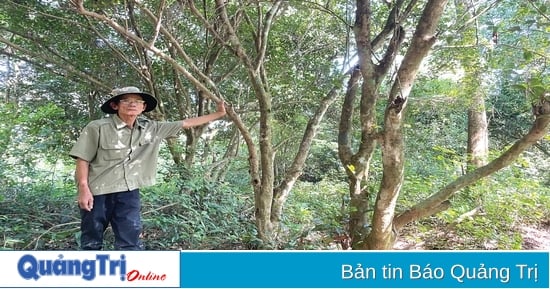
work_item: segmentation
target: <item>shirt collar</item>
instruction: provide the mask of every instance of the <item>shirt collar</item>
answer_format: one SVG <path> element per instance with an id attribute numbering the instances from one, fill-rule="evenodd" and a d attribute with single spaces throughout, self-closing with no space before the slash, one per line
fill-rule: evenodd
<path id="1" fill-rule="evenodd" d="M 113 121 L 115 125 L 116 129 L 121 129 L 128 126 L 127 125 L 127 124 L 118 117 L 118 115 L 114 114 L 113 117 Z M 138 117 L 136 120 L 136 126 L 142 128 L 146 127 L 145 126 L 145 121 Z"/>

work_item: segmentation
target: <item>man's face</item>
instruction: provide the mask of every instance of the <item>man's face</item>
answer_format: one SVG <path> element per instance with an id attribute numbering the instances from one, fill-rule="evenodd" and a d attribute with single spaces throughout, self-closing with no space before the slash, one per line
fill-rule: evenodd
<path id="1" fill-rule="evenodd" d="M 117 110 L 117 114 L 120 116 L 137 116 L 144 111 L 146 107 L 146 103 L 140 95 L 136 94 L 127 94 L 121 96 L 118 102 L 112 102 L 111 105 L 114 110 Z"/>

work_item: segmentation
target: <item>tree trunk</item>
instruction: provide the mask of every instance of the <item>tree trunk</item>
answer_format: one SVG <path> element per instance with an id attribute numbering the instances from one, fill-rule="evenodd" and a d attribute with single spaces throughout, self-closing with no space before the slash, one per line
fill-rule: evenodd
<path id="1" fill-rule="evenodd" d="M 456 14 L 460 18 L 455 21 L 464 21 L 465 15 L 470 15 L 470 18 L 466 20 L 467 25 L 461 33 L 461 39 L 459 43 L 466 47 L 463 54 L 459 55 L 460 62 L 465 73 L 462 83 L 463 98 L 470 100 L 468 113 L 467 163 L 468 169 L 474 169 L 482 166 L 486 164 L 488 152 L 488 127 L 486 114 L 485 97 L 486 93 L 483 84 L 484 77 L 487 75 L 487 67 L 485 59 L 484 46 L 479 42 L 480 36 L 478 33 L 479 29 L 477 21 L 477 9 L 471 1 L 463 0 L 455 0 Z"/>
<path id="2" fill-rule="evenodd" d="M 360 63 L 351 70 L 343 106 L 339 127 L 338 144 L 339 158 L 345 168 L 349 183 L 350 207 L 349 229 L 351 238 L 351 246 L 355 249 L 362 249 L 366 247 L 366 237 L 370 226 L 368 222 L 370 215 L 370 200 L 369 191 L 363 187 L 363 182 L 368 181 L 370 163 L 379 138 L 376 121 L 376 106 L 381 82 L 391 65 L 403 40 L 401 29 L 396 23 L 396 19 L 401 3 L 393 8 L 385 28 L 377 37 L 371 40 L 371 18 L 372 14 L 370 1 L 357 1 L 357 7 L 355 16 L 354 31 Z M 356 153 L 353 152 L 351 138 L 353 125 L 352 121 L 355 109 L 355 97 L 360 92 L 359 116 L 361 127 L 361 139 Z M 375 64 L 371 56 L 377 53 L 377 48 L 383 46 L 381 42 L 391 35 L 390 39 L 383 57 L 379 63 Z"/>
<path id="3" fill-rule="evenodd" d="M 376 93 L 367 93 L 370 83 L 363 83 L 362 95 L 361 116 L 362 130 L 364 137 L 358 150 L 354 155 L 351 146 L 352 118 L 354 111 L 354 102 L 357 92 L 359 80 L 364 73 L 368 73 L 368 70 L 364 71 L 357 69 L 353 69 L 349 80 L 342 110 L 339 128 L 338 143 L 339 158 L 345 168 L 348 178 L 350 201 L 349 208 L 349 234 L 351 238 L 351 247 L 354 249 L 360 249 L 366 246 L 365 239 L 368 233 L 369 225 L 370 210 L 369 206 L 370 200 L 369 191 L 363 188 L 363 182 L 368 181 L 369 170 L 371 159 L 376 146 L 375 127 L 375 115 Z"/>
<path id="4" fill-rule="evenodd" d="M 374 207 L 371 230 L 367 237 L 360 241 L 354 241 L 355 244 L 362 243 L 361 249 L 392 249 L 396 236 L 393 223 L 397 198 L 399 195 L 403 180 L 404 166 L 404 144 L 402 131 L 404 112 L 406 108 L 407 100 L 421 63 L 435 42 L 435 34 L 437 25 L 446 5 L 447 0 L 432 0 L 427 3 L 411 40 L 411 44 L 404 57 L 389 95 L 384 118 L 384 125 L 381 135 L 383 175 L 379 190 Z M 377 75 L 376 79 L 381 79 L 387 70 L 379 68 L 389 60 L 393 61 L 401 42 L 405 39 L 404 30 L 399 27 L 395 27 L 392 39 L 389 44 L 383 60 L 375 70 L 379 72 L 384 71 L 384 74 Z M 358 10 L 368 13 L 369 9 L 358 5 Z M 359 54 L 360 58 L 365 57 L 371 58 L 371 54 Z M 363 23 L 368 16 L 358 14 Z M 357 1 L 364 5 L 371 5 L 364 1 Z M 361 66 L 367 60 L 360 60 Z M 362 67 L 363 77 L 365 77 L 365 71 Z M 372 81 L 367 78 L 364 83 Z M 366 116 L 362 111 L 362 119 Z"/>
<path id="5" fill-rule="evenodd" d="M 388 248 L 393 241 L 392 224 L 393 211 L 403 178 L 403 159 L 402 114 L 419 65 L 433 44 L 435 27 L 447 1 L 430 1 L 425 8 L 408 52 L 403 61 L 391 91 L 385 116 L 384 128 L 379 133 L 376 116 L 376 107 L 380 85 L 392 65 L 405 38 L 404 29 L 400 26 L 412 11 L 416 1 L 411 1 L 407 7 L 403 7 L 404 1 L 393 2 L 384 29 L 374 38 L 371 34 L 372 20 L 371 1 L 357 1 L 354 28 L 359 60 L 357 68 L 351 75 L 342 110 L 339 131 L 339 156 L 348 176 L 350 192 L 350 219 L 349 228 L 353 249 L 369 249 Z M 368 180 L 370 162 L 378 142 L 382 143 L 384 173 L 374 211 L 372 227 L 367 224 L 371 213 L 369 192 L 363 188 L 363 182 Z M 350 141 L 355 94 L 359 91 L 361 95 L 359 118 L 361 123 L 361 136 L 357 153 L 353 153 Z M 384 55 L 376 64 L 373 55 Z M 359 76 L 363 81 L 358 91 Z M 383 47 L 384 51 L 377 51 Z M 366 235 L 370 227 L 370 233 Z"/>
<path id="6" fill-rule="evenodd" d="M 468 162 L 468 167 L 477 168 L 486 164 L 488 152 L 488 133 L 487 128 L 488 128 L 485 105 L 484 95 L 478 92 L 473 95 L 472 104 L 468 111 L 468 144 L 467 148 Z"/>
<path id="7" fill-rule="evenodd" d="M 255 200 L 256 208 L 256 223 L 259 235 L 262 240 L 269 242 L 273 241 L 273 225 L 271 220 L 274 182 L 274 175 L 272 133 L 272 116 L 271 97 L 265 91 L 261 92 L 257 91 L 256 94 L 258 97 L 260 109 L 260 133 L 259 138 L 260 158 L 261 172 L 260 176 L 261 180 L 261 185 L 257 191 Z"/>

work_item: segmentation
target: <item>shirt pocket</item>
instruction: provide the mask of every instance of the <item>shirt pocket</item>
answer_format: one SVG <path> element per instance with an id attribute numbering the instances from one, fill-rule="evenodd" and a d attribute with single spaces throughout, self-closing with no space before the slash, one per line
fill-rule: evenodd
<path id="1" fill-rule="evenodd" d="M 139 146 L 144 146 L 149 145 L 155 142 L 153 141 L 155 140 L 149 139 L 144 139 L 146 138 L 142 139 L 139 142 Z"/>
<path id="2" fill-rule="evenodd" d="M 121 160 L 127 157 L 129 151 L 129 147 L 116 138 L 110 139 L 103 138 L 100 142 L 100 146 L 102 151 L 102 158 L 107 161 Z"/>

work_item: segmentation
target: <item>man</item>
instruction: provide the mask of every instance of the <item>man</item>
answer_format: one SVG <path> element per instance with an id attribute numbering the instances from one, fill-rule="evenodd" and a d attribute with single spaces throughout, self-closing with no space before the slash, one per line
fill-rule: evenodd
<path id="1" fill-rule="evenodd" d="M 75 175 L 78 191 L 78 203 L 81 215 L 81 250 L 101 250 L 103 246 L 103 237 L 106 229 L 110 223 L 115 236 L 115 250 L 143 250 L 144 246 L 140 238 L 142 227 L 140 212 L 141 205 L 139 191 L 140 187 L 153 185 L 155 181 L 157 162 L 160 144 L 163 139 L 177 135 L 183 129 L 198 126 L 223 117 L 226 113 L 224 103 L 217 103 L 217 111 L 210 114 L 173 122 L 158 122 L 139 117 L 142 113 L 154 110 L 158 101 L 150 94 L 135 87 L 126 87 L 112 90 L 111 97 L 101 107 L 102 111 L 113 116 L 89 122 L 68 155 L 76 159 L 76 168 Z"/>

